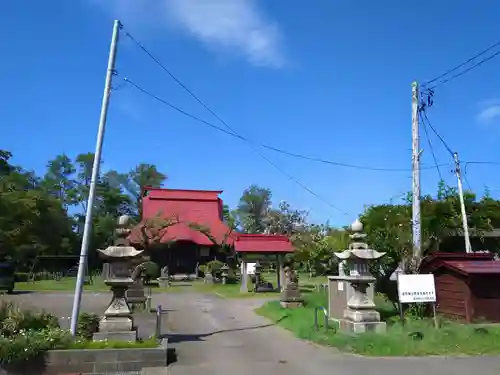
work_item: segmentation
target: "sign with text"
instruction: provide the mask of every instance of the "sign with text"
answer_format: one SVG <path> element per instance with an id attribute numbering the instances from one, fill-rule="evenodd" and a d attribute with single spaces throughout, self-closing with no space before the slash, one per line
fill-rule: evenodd
<path id="1" fill-rule="evenodd" d="M 399 274 L 397 278 L 399 302 L 404 303 L 431 303 L 436 302 L 435 282 L 433 274 L 413 274 L 409 275 L 403 274 Z"/>

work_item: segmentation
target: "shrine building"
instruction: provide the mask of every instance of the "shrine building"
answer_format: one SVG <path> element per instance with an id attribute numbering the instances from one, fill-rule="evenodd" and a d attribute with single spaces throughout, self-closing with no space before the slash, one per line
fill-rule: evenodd
<path id="1" fill-rule="evenodd" d="M 247 260 L 253 258 L 268 259 L 276 262 L 281 270 L 284 255 L 294 251 L 290 240 L 287 236 L 258 234 L 249 235 L 239 233 L 229 227 L 223 218 L 223 203 L 219 195 L 223 191 L 171 189 L 146 187 L 143 192 L 142 205 L 142 221 L 160 217 L 173 223 L 163 230 L 160 239 L 148 247 L 151 259 L 161 267 L 168 266 L 170 274 L 195 274 L 198 266 L 203 265 L 215 259 L 225 262 L 236 254 L 240 259 Z M 139 226 L 132 229 L 129 239 L 134 246 L 140 246 L 139 235 Z"/>

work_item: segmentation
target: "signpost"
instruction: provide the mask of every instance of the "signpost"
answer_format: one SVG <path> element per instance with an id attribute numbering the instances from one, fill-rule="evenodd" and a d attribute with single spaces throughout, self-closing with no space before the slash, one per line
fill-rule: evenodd
<path id="1" fill-rule="evenodd" d="M 434 322 L 435 327 L 438 328 L 438 325 L 436 313 L 436 296 L 434 274 L 398 274 L 397 280 L 398 288 L 398 296 L 400 308 L 400 315 L 402 323 L 404 324 L 403 308 L 402 307 L 403 304 L 419 303 L 429 303 L 432 305 Z"/>

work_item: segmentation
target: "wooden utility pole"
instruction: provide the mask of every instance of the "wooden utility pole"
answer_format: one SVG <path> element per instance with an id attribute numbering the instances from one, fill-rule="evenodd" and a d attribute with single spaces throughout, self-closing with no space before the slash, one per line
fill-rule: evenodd
<path id="1" fill-rule="evenodd" d="M 463 227 L 465 244 L 466 253 L 472 253 L 471 245 L 470 241 L 468 225 L 467 216 L 466 212 L 464 199 L 463 192 L 462 180 L 460 163 L 458 153 L 454 151 L 453 157 L 454 155 L 455 167 L 455 172 L 457 177 L 458 191 L 459 195 Z"/>
<path id="2" fill-rule="evenodd" d="M 413 82 L 412 85 L 412 194 L 412 236 L 413 250 L 412 269 L 415 272 L 420 262 L 422 256 L 421 241 L 421 223 L 420 200 L 421 193 L 420 182 L 420 157 L 421 153 L 419 141 L 419 88 L 417 82 Z"/>

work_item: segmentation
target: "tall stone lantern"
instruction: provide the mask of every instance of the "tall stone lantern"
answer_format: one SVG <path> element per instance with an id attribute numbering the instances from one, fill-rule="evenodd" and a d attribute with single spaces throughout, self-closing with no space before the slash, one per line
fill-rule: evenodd
<path id="1" fill-rule="evenodd" d="M 128 216 L 121 216 L 118 221 L 118 227 L 116 231 L 117 239 L 114 245 L 102 250 L 98 250 L 100 256 L 108 265 L 104 283 L 109 286 L 112 292 L 112 296 L 111 301 L 102 318 L 99 324 L 99 332 L 95 333 L 93 337 L 94 341 L 114 340 L 127 341 L 137 341 L 137 332 L 134 328 L 132 317 L 132 313 L 127 301 L 126 294 L 129 287 L 133 284 L 139 269 L 131 273 L 130 266 L 134 261 L 140 257 L 143 252 L 125 244 L 124 238 L 128 235 L 129 231 L 127 228 L 129 220 Z"/>
<path id="2" fill-rule="evenodd" d="M 333 277 L 329 278 L 343 283 L 348 289 L 345 294 L 345 298 L 343 302 L 339 299 L 336 303 L 343 303 L 343 315 L 339 320 L 341 330 L 354 333 L 358 333 L 370 331 L 383 332 L 386 328 L 385 322 L 380 322 L 380 315 L 376 309 L 373 299 L 373 285 L 376 280 L 371 274 L 369 268 L 370 263 L 374 262 L 384 256 L 385 254 L 369 248 L 368 244 L 364 241 L 367 235 L 363 233 L 363 224 L 357 219 L 351 226 L 351 242 L 348 249 L 334 254 L 342 262 L 345 274 L 337 277 Z"/>

